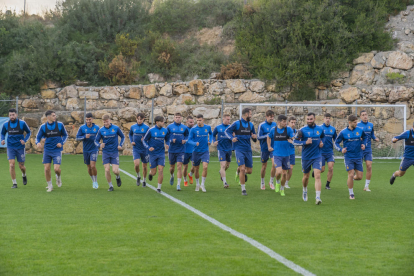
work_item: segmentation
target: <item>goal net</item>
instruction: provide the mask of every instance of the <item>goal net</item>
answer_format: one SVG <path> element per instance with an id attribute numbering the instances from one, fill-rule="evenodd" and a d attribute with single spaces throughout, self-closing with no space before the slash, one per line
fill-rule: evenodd
<path id="1" fill-rule="evenodd" d="M 316 124 L 320 125 L 324 123 L 324 115 L 327 113 L 331 114 L 331 125 L 335 127 L 338 135 L 341 130 L 347 127 L 348 123 L 347 117 L 352 114 L 358 116 L 358 122 L 360 122 L 360 112 L 364 110 L 368 113 L 368 121 L 372 123 L 374 127 L 375 136 L 379 139 L 379 143 L 371 139 L 371 146 L 374 159 L 399 159 L 403 156 L 404 146 L 403 142 L 392 143 L 391 139 L 407 129 L 407 116 L 409 116 L 409 110 L 406 105 L 394 105 L 390 104 L 376 105 L 365 105 L 361 104 L 355 105 L 336 104 L 304 103 L 295 103 L 260 103 L 258 104 L 240 103 L 239 108 L 239 114 L 241 119 L 242 109 L 248 107 L 253 110 L 252 121 L 256 129 L 260 123 L 266 119 L 265 114 L 267 110 L 272 110 L 275 114 L 275 123 L 278 115 L 285 115 L 289 118 L 296 117 L 296 129 L 299 129 L 306 125 L 306 117 L 307 113 L 311 112 L 315 113 Z M 301 158 L 301 153 L 302 147 L 295 147 L 296 158 Z M 253 152 L 260 152 L 260 148 L 259 143 L 255 143 L 253 146 Z M 343 158 L 343 154 L 334 149 L 335 158 Z"/>

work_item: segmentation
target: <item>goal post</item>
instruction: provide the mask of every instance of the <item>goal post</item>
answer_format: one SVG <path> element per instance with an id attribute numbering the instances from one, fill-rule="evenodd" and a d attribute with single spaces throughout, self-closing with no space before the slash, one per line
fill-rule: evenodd
<path id="1" fill-rule="evenodd" d="M 371 141 L 371 146 L 374 159 L 399 159 L 403 156 L 404 148 L 404 143 L 398 142 L 394 144 L 391 141 L 392 137 L 398 135 L 402 132 L 407 130 L 407 105 L 401 104 L 331 104 L 299 103 L 239 103 L 239 116 L 242 117 L 242 110 L 247 107 L 252 108 L 253 112 L 252 120 L 255 126 L 256 130 L 260 123 L 265 120 L 265 112 L 270 109 L 275 112 L 275 123 L 278 115 L 286 115 L 288 118 L 292 116 L 296 118 L 296 129 L 299 129 L 306 125 L 306 114 L 310 112 L 315 113 L 316 124 L 322 124 L 325 113 L 330 113 L 332 117 L 331 124 L 336 128 L 337 134 L 348 125 L 347 117 L 352 114 L 357 115 L 359 121 L 361 111 L 364 110 L 368 113 L 368 119 L 374 126 L 375 135 L 381 140 L 379 142 Z M 296 157 L 301 159 L 301 147 L 295 147 Z M 342 159 L 343 155 L 334 149 L 335 158 Z M 254 147 L 259 148 L 256 144 Z"/>

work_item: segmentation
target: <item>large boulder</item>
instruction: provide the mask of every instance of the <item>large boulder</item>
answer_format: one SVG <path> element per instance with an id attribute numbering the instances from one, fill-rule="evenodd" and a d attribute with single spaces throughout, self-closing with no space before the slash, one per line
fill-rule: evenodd
<path id="1" fill-rule="evenodd" d="M 252 81 L 250 84 L 249 89 L 253 92 L 263 92 L 265 88 L 265 83 L 262 81 Z"/>
<path id="2" fill-rule="evenodd" d="M 66 87 L 62 89 L 61 93 L 67 98 L 77 98 L 78 96 L 78 92 L 75 86 L 71 85 L 72 86 L 66 86 Z"/>
<path id="3" fill-rule="evenodd" d="M 78 98 L 69 98 L 66 103 L 66 109 L 69 110 L 74 110 L 79 109 L 79 106 L 80 102 Z"/>
<path id="4" fill-rule="evenodd" d="M 353 60 L 353 64 L 360 64 L 369 63 L 372 59 L 374 56 L 374 54 L 372 53 L 364 53 L 362 54 L 358 57 L 359 58 Z"/>
<path id="5" fill-rule="evenodd" d="M 67 141 L 63 146 L 63 153 L 74 153 L 76 148 L 75 149 L 75 145 L 73 141 Z"/>
<path id="6" fill-rule="evenodd" d="M 399 133 L 403 132 L 403 123 L 399 120 L 395 118 L 389 118 L 386 123 L 383 127 L 382 129 L 387 132 L 395 134 L 399 134 Z"/>
<path id="7" fill-rule="evenodd" d="M 56 94 L 55 90 L 47 89 L 49 90 L 42 90 L 41 93 L 41 97 L 44 99 L 51 99 L 56 98 Z"/>
<path id="8" fill-rule="evenodd" d="M 389 67 L 400 69 L 407 70 L 411 69 L 413 66 L 413 62 L 410 56 L 409 57 L 406 53 L 399 51 L 394 51 L 389 54 L 386 64 Z"/>
<path id="9" fill-rule="evenodd" d="M 22 107 L 32 109 L 37 109 L 38 107 L 38 102 L 36 100 L 32 99 L 25 99 L 22 103 Z"/>
<path id="10" fill-rule="evenodd" d="M 175 106 L 168 106 L 167 109 L 167 114 L 172 115 L 173 115 L 178 112 L 185 116 L 184 114 L 187 114 L 188 106 L 186 105 L 179 105 Z"/>
<path id="11" fill-rule="evenodd" d="M 35 128 L 39 127 L 39 120 L 35 118 L 27 117 L 23 117 L 22 120 L 24 120 L 27 124 L 30 127 Z"/>
<path id="12" fill-rule="evenodd" d="M 373 81 L 375 76 L 375 72 L 370 63 L 365 63 L 367 64 L 360 64 L 354 67 L 353 71 L 352 71 L 349 83 L 351 85 L 357 84 L 358 85 L 371 85 Z"/>
<path id="13" fill-rule="evenodd" d="M 125 119 L 127 121 L 134 121 L 136 120 L 136 116 L 138 112 L 137 113 L 137 109 L 131 107 L 128 107 L 118 110 L 118 117 L 121 119 Z"/>
<path id="14" fill-rule="evenodd" d="M 165 80 L 160 74 L 150 73 L 149 75 L 148 73 L 148 78 L 151 83 L 158 82 L 164 82 Z"/>
<path id="15" fill-rule="evenodd" d="M 383 53 L 385 52 L 381 52 L 377 54 L 376 54 L 371 61 L 371 64 L 373 68 L 378 69 L 382 69 L 385 65 L 388 54 Z"/>
<path id="16" fill-rule="evenodd" d="M 174 101 L 174 105 L 179 105 L 186 104 L 187 100 L 189 102 L 193 102 L 195 101 L 195 97 L 193 95 L 189 94 L 182 94 Z"/>
<path id="17" fill-rule="evenodd" d="M 173 89 L 172 85 L 168 84 L 166 85 L 160 89 L 160 93 L 159 94 L 167 97 L 171 97 L 173 93 Z"/>
<path id="18" fill-rule="evenodd" d="M 193 115 L 196 116 L 199 114 L 202 114 L 205 120 L 206 119 L 214 119 L 219 117 L 220 113 L 220 109 L 218 107 L 218 109 L 202 107 L 197 107 L 197 108 L 193 110 Z"/>
<path id="19" fill-rule="evenodd" d="M 157 95 L 157 91 L 155 85 L 147 85 L 145 86 L 144 87 L 144 94 L 146 98 L 151 99 L 156 97 Z"/>
<path id="20" fill-rule="evenodd" d="M 412 98 L 413 96 L 413 91 L 414 89 L 410 87 L 408 88 L 404 86 L 394 86 L 391 90 L 389 96 L 389 102 L 392 103 L 400 101 L 406 101 Z"/>
<path id="21" fill-rule="evenodd" d="M 189 92 L 190 90 L 187 86 L 183 84 L 178 84 L 180 85 L 175 85 L 173 90 L 175 94 L 184 94 Z"/>
<path id="22" fill-rule="evenodd" d="M 84 119 L 84 112 L 80 111 L 74 111 L 72 112 L 71 113 L 72 118 L 77 122 L 82 123 L 83 123 Z"/>
<path id="23" fill-rule="evenodd" d="M 344 89 L 340 91 L 340 96 L 343 101 L 347 103 L 352 103 L 356 100 L 359 99 L 359 92 L 357 88 L 355 87 L 351 87 Z"/>
<path id="24" fill-rule="evenodd" d="M 244 93 L 239 97 L 239 101 L 241 102 L 245 102 L 254 103 L 265 101 L 266 99 L 265 97 L 257 93 L 254 93 L 250 91 L 248 91 Z"/>
<path id="25" fill-rule="evenodd" d="M 226 84 L 228 88 L 230 88 L 231 91 L 235 93 L 241 93 L 247 91 L 246 87 L 243 81 L 239 79 L 235 80 L 226 80 Z"/>
<path id="26" fill-rule="evenodd" d="M 412 42 L 408 41 L 403 41 L 398 43 L 398 50 L 399 50 L 406 53 L 414 53 L 414 44 Z"/>
<path id="27" fill-rule="evenodd" d="M 118 100 L 120 96 L 120 93 L 113 87 L 104 87 L 100 92 L 100 96 L 102 99 L 113 100 Z"/>
<path id="28" fill-rule="evenodd" d="M 205 89 L 204 90 L 204 85 L 202 81 L 203 80 L 192 80 L 191 82 L 190 80 L 189 86 L 191 93 L 191 94 L 200 96 L 203 95 L 204 95 Z"/>
<path id="29" fill-rule="evenodd" d="M 404 108 L 402 107 L 397 107 L 399 108 L 394 108 L 394 117 L 397 119 L 404 119 Z M 410 104 L 407 102 L 397 102 L 394 104 L 399 105 L 405 105 L 406 107 L 406 119 L 409 119 L 411 114 L 410 108 Z"/>
<path id="30" fill-rule="evenodd" d="M 131 85 L 129 92 L 124 95 L 128 98 L 136 99 L 140 99 L 141 97 L 141 91 L 140 87 L 135 87 L 137 86 L 132 87 Z"/>
<path id="31" fill-rule="evenodd" d="M 215 95 L 219 95 L 224 93 L 226 87 L 226 83 L 222 81 L 217 81 L 209 86 L 208 92 L 211 94 Z"/>
<path id="32" fill-rule="evenodd" d="M 388 101 L 387 97 L 386 92 L 383 87 L 377 86 L 373 86 L 372 89 L 368 95 L 368 97 L 371 101 L 376 102 L 386 102 Z"/>
<path id="33" fill-rule="evenodd" d="M 95 91 L 92 91 L 87 90 L 83 91 L 79 91 L 79 98 L 82 99 L 93 99 L 95 100 L 99 98 L 99 92 Z"/>
<path id="34" fill-rule="evenodd" d="M 155 103 L 156 106 L 167 106 L 172 104 L 174 100 L 175 99 L 163 96 L 160 96 L 156 98 Z"/>

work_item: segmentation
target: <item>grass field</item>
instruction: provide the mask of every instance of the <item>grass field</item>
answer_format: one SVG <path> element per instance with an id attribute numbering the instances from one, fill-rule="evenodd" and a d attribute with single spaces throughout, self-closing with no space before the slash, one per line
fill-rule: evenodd
<path id="1" fill-rule="evenodd" d="M 104 178 L 103 166 L 98 166 L 99 190 L 94 190 L 81 156 L 63 155 L 62 172 L 63 186 L 47 194 L 40 155 L 28 155 L 26 164 L 29 183 L 25 187 L 18 176 L 18 189 L 10 189 L 11 185 L 6 155 L 0 154 L 0 211 L 0 275 L 295 275 L 296 273 L 244 241 L 233 236 L 177 204 L 148 188 L 137 187 L 133 179 L 122 173 L 123 185 L 111 193 L 107 192 L 108 186 Z M 341 159 L 337 161 L 330 191 L 322 190 L 322 205 L 316 206 L 314 202 L 314 185 L 310 184 L 308 202 L 302 202 L 300 162 L 298 161 L 285 198 L 266 187 L 265 191 L 260 190 L 259 162 L 254 162 L 254 172 L 247 183 L 248 197 L 241 196 L 241 190 L 234 180 L 235 163 L 231 164 L 228 174 L 230 189 L 224 190 L 218 174 L 220 164 L 212 157 L 206 184 L 207 193 L 194 192 L 195 185 L 183 186 L 181 193 L 168 184 L 168 176 L 164 180 L 163 191 L 179 199 L 228 226 L 258 241 L 296 264 L 317 275 L 414 275 L 414 187 L 413 183 L 414 169 L 410 169 L 404 178 L 398 178 L 393 186 L 389 186 L 389 177 L 398 167 L 399 161 L 382 160 L 374 161 L 374 174 L 371 183 L 371 193 L 363 192 L 363 181 L 356 183 L 354 190 L 356 199 L 352 201 L 348 199 L 345 170 Z M 134 174 L 132 158 L 128 156 L 120 156 L 120 168 Z M 327 180 L 325 174 L 322 178 L 323 184 Z"/>

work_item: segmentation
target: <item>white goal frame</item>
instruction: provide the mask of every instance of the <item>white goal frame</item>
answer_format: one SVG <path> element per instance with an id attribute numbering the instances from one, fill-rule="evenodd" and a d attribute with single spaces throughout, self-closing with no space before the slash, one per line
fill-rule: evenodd
<path id="1" fill-rule="evenodd" d="M 310 104 L 302 103 L 304 104 L 274 103 L 267 103 L 269 104 L 261 103 L 239 103 L 239 114 L 240 120 L 242 117 L 242 111 L 243 107 L 265 106 L 272 107 L 295 107 L 293 106 L 300 107 L 342 107 L 355 108 L 355 111 L 362 107 L 370 107 L 368 108 L 382 107 L 403 108 L 404 112 L 403 113 L 403 131 L 405 132 L 407 129 L 406 122 L 407 124 L 407 115 L 406 113 L 407 109 L 406 105 L 380 104 L 323 104 Z M 379 158 L 377 157 L 373 159 L 398 159 L 398 157 L 381 157 Z M 334 157 L 337 159 L 343 159 L 343 157 Z M 301 156 L 296 156 L 296 158 L 301 158 Z"/>

